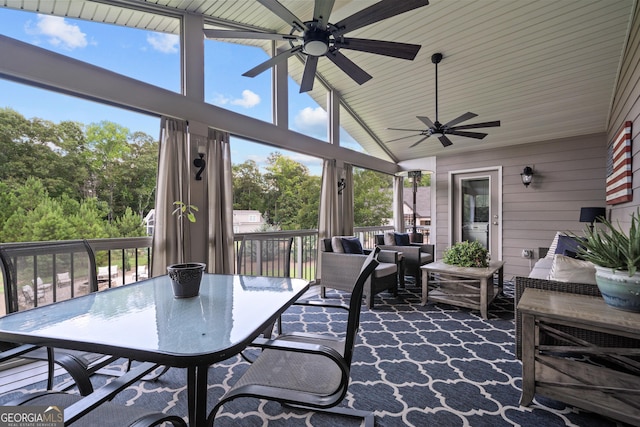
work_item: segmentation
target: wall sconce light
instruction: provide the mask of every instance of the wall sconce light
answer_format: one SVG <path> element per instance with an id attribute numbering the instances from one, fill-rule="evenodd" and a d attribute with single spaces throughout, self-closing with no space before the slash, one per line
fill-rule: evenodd
<path id="1" fill-rule="evenodd" d="M 338 187 L 338 194 L 341 195 L 346 186 L 346 183 L 344 178 L 340 178 L 337 185 Z"/>
<path id="2" fill-rule="evenodd" d="M 594 222 L 601 222 L 600 219 L 606 217 L 606 208 L 602 207 L 582 207 L 580 211 L 580 217 L 579 222 L 585 222 L 590 223 L 589 227 L 592 231 L 594 227 Z"/>
<path id="3" fill-rule="evenodd" d="M 194 159 L 193 162 L 194 167 L 199 168 L 196 174 L 195 179 L 196 180 L 202 180 L 202 174 L 205 170 L 206 162 L 204 159 L 204 153 L 199 153 L 199 158 Z"/>
<path id="4" fill-rule="evenodd" d="M 523 183 L 525 187 L 527 187 L 531 184 L 534 173 L 532 168 L 528 166 L 526 166 L 521 174 L 522 183 Z"/>

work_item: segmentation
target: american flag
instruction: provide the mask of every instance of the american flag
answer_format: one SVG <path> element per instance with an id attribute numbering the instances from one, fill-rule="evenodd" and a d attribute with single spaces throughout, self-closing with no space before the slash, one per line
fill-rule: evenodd
<path id="1" fill-rule="evenodd" d="M 606 203 L 610 205 L 631 201 L 632 199 L 632 167 L 631 163 L 632 159 L 631 147 L 632 121 L 627 121 L 609 145 L 608 150 L 607 176 L 606 183 Z"/>

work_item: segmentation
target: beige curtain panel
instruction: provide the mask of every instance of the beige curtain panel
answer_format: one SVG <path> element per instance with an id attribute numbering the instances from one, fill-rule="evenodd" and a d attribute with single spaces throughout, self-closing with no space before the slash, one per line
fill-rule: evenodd
<path id="1" fill-rule="evenodd" d="M 336 161 L 333 159 L 325 159 L 323 163 L 323 169 L 318 222 L 318 236 L 316 280 L 320 278 L 321 265 L 321 243 L 323 238 L 330 238 L 338 232 L 338 186 Z"/>
<path id="2" fill-rule="evenodd" d="M 232 274 L 234 270 L 234 257 L 233 208 L 232 169 L 229 138 L 229 133 L 210 128 L 208 132 L 206 173 L 208 177 L 207 197 L 208 201 L 207 258 L 207 270 L 212 273 L 223 274 Z"/>
<path id="3" fill-rule="evenodd" d="M 172 215 L 174 208 L 173 201 L 180 200 L 188 204 L 189 184 L 189 173 L 188 168 L 189 154 L 187 122 L 180 120 L 163 117 L 161 121 L 161 125 L 155 209 L 155 224 L 152 242 L 152 251 L 151 270 L 152 276 L 156 276 L 166 274 L 168 265 L 180 262 L 191 256 L 182 249 L 189 248 L 182 236 L 188 234 L 189 221 L 179 221 L 177 217 Z"/>
<path id="4" fill-rule="evenodd" d="M 395 231 L 400 233 L 404 233 L 405 229 L 404 212 L 404 202 L 403 198 L 404 188 L 404 180 L 402 176 L 395 176 L 393 183 L 393 213 L 394 227 Z"/>
<path id="5" fill-rule="evenodd" d="M 344 164 L 343 169 L 343 177 L 345 181 L 345 186 L 340 196 L 341 198 L 341 213 L 338 218 L 340 222 L 340 235 L 349 236 L 354 235 L 354 191 L 353 170 L 353 166 L 350 164 Z"/>

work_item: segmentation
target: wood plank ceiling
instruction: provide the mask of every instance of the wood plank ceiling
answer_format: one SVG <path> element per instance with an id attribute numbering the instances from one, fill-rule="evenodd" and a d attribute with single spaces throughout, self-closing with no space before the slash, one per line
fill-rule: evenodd
<path id="1" fill-rule="evenodd" d="M 339 92 L 346 107 L 356 115 L 357 119 L 343 118 L 342 125 L 371 154 L 394 162 L 430 156 L 457 155 L 469 151 L 603 132 L 607 131 L 609 110 L 622 54 L 626 44 L 634 0 L 431 0 L 429 6 L 350 32 L 349 36 L 419 44 L 423 46 L 413 62 L 353 51 L 341 51 L 374 78 L 360 87 L 325 57 L 319 59 L 318 74 L 322 80 Z M 236 27 L 288 33 L 290 29 L 284 22 L 257 2 L 222 0 L 0 0 L 1 6 L 177 34 L 180 27 L 171 16 L 178 12 L 202 14 L 210 27 L 232 22 Z M 415 116 L 423 115 L 435 120 L 435 94 L 434 67 L 430 58 L 434 52 L 443 52 L 444 58 L 438 67 L 439 120 L 444 123 L 469 110 L 479 116 L 465 123 L 501 120 L 501 127 L 485 129 L 489 135 L 483 141 L 452 136 L 453 145 L 445 148 L 433 137 L 415 147 L 409 148 L 419 137 L 387 142 L 412 133 L 393 131 L 388 127 L 418 129 L 426 128 Z M 329 22 L 335 22 L 376 2 L 368 0 L 337 0 Z M 282 4 L 302 20 L 312 19 L 313 0 L 281 0 Z M 293 57 L 289 62 L 289 73 L 299 82 L 303 63 Z M 326 90 L 317 80 L 312 95 L 320 105 L 325 105 Z M 261 45 L 269 52 L 271 42 L 243 41 L 241 43 Z"/>

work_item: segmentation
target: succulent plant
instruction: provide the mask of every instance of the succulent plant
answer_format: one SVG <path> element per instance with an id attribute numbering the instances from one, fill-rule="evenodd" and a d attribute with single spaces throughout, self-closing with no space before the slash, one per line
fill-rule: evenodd
<path id="1" fill-rule="evenodd" d="M 630 277 L 640 268 L 640 210 L 632 213 L 630 226 L 627 232 L 623 231 L 619 223 L 615 225 L 603 217 L 598 218 L 602 225 L 600 227 L 586 228 L 583 236 L 572 235 L 581 239 L 577 253 L 581 258 L 601 267 L 611 268 L 615 270 L 628 271 Z"/>

